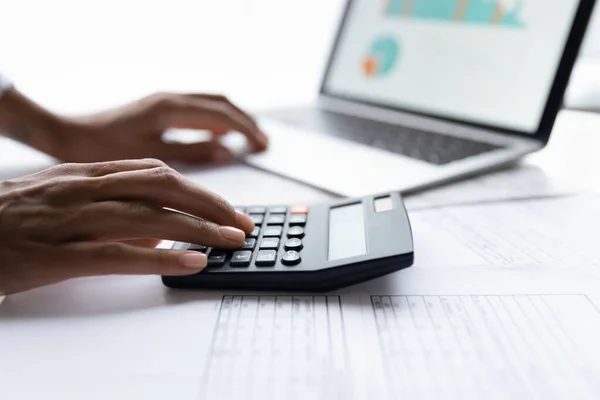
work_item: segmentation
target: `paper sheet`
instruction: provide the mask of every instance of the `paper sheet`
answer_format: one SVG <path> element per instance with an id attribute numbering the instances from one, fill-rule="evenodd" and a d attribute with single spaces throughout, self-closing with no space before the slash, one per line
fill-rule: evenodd
<path id="1" fill-rule="evenodd" d="M 474 206 L 462 206 L 409 212 L 415 244 L 416 267 L 444 267 L 476 265 L 500 265 L 508 267 L 519 265 L 556 265 L 560 264 L 593 265 L 600 265 L 600 251 L 597 246 L 600 236 L 600 196 L 595 194 L 583 194 L 552 199 L 540 200 L 524 200 L 494 204 L 486 204 Z"/>
<path id="2" fill-rule="evenodd" d="M 344 367 L 349 363 L 344 331 L 341 297 L 333 295 L 304 296 L 292 295 L 224 295 L 220 303 L 215 331 L 200 390 L 200 398 L 213 399 L 242 398 L 247 395 L 257 398 L 271 398 L 278 399 L 292 396 L 303 399 L 322 398 L 335 398 L 344 394 L 345 399 L 353 393 L 348 384 L 352 379 L 351 372 Z M 232 375 L 238 377 L 235 385 L 230 384 Z"/>
<path id="3" fill-rule="evenodd" d="M 450 206 L 476 204 L 492 202 L 496 203 L 510 200 L 527 199 L 540 199 L 558 197 L 563 195 L 576 193 L 580 190 L 570 183 L 551 179 L 538 167 L 531 165 L 521 165 L 516 167 L 486 174 L 476 178 L 457 182 L 404 197 L 407 210 L 418 210 Z"/>
<path id="4" fill-rule="evenodd" d="M 593 333 L 600 333 L 600 313 L 585 295 L 487 295 L 481 296 L 456 295 L 452 296 L 372 296 L 371 300 L 376 319 L 379 341 L 390 394 L 404 394 L 409 398 L 546 398 L 590 398 L 600 395 L 598 360 L 589 360 L 588 345 L 593 339 L 579 331 L 585 320 L 590 320 Z M 573 311 L 579 314 L 575 317 L 571 316 Z"/>
<path id="5" fill-rule="evenodd" d="M 439 278 L 426 283 L 425 278 L 432 275 L 424 271 L 410 271 L 406 288 L 395 285 L 396 294 L 389 294 L 383 281 L 369 283 L 366 287 L 349 289 L 338 295 L 282 296 L 248 295 L 227 295 L 222 297 L 212 348 L 213 353 L 207 361 L 201 393 L 205 399 L 238 398 L 406 399 L 525 398 L 555 399 L 564 398 L 591 399 L 600 396 L 600 350 L 596 338 L 600 331 L 600 313 L 588 291 L 572 277 L 566 279 L 552 270 L 536 284 L 523 285 L 527 279 L 536 276 L 523 271 L 521 284 L 513 285 L 501 271 L 478 272 L 462 269 L 451 276 L 442 272 Z M 229 384 L 232 375 L 245 377 L 233 385 Z M 477 281 L 478 290 L 468 283 L 467 276 Z"/>
<path id="6" fill-rule="evenodd" d="M 322 294 L 249 293 L 229 292 L 203 293 L 162 289 L 153 278 L 92 278 L 62 284 L 9 298 L 0 308 L 0 355 L 9 361 L 0 374 L 3 399 L 102 399 L 106 398 L 183 399 L 461 399 L 470 398 L 515 399 L 599 398 L 600 394 L 600 311 L 599 278 L 558 269 L 457 268 L 453 269 L 412 269 L 334 293 Z"/>

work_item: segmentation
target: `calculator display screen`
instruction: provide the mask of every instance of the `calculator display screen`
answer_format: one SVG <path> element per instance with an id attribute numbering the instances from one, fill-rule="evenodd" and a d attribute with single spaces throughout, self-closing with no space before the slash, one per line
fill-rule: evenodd
<path id="1" fill-rule="evenodd" d="M 367 254 L 366 242 L 365 221 L 363 206 L 361 202 L 354 204 L 331 208 L 329 214 L 329 241 L 328 260 L 336 260 Z"/>

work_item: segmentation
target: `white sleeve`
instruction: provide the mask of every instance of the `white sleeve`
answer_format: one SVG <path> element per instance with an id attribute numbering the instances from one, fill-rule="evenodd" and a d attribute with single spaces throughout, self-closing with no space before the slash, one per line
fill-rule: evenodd
<path id="1" fill-rule="evenodd" d="M 0 74 L 0 97 L 8 90 L 12 88 L 13 86 L 11 82 L 6 78 Z"/>

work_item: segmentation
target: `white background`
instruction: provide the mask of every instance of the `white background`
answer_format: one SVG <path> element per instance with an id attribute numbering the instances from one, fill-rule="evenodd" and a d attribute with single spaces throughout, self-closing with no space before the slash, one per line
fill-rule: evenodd
<path id="1" fill-rule="evenodd" d="M 530 132 L 534 132 L 537 128 L 579 0 L 526 0 L 521 16 L 526 25 L 525 29 L 503 28 L 481 25 L 389 17 L 383 15 L 381 1 L 363 0 L 354 4 L 348 29 L 340 44 L 339 54 L 334 63 L 328 85 L 331 92 L 366 98 L 412 109 Z M 381 35 L 390 35 L 397 38 L 401 49 L 395 70 L 385 78 L 369 79 L 363 77 L 361 63 L 373 39 Z"/>
<path id="2" fill-rule="evenodd" d="M 320 77 L 343 5 L 343 0 L 305 0 L 297 2 L 276 0 L 119 0 L 89 1 L 67 0 L 0 0 L 0 71 L 7 75 L 24 91 L 45 105 L 57 110 L 69 112 L 89 111 L 126 101 L 159 90 L 223 92 L 245 107 L 263 107 L 296 101 L 312 101 L 318 90 Z"/>

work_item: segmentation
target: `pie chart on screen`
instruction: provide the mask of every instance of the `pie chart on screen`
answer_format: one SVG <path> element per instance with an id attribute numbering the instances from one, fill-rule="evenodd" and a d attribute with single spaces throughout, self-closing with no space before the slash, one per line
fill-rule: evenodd
<path id="1" fill-rule="evenodd" d="M 390 36 L 383 36 L 374 40 L 369 49 L 368 54 L 364 57 L 362 66 L 364 75 L 370 78 L 387 76 L 392 71 L 398 59 L 400 50 L 397 40 Z"/>

